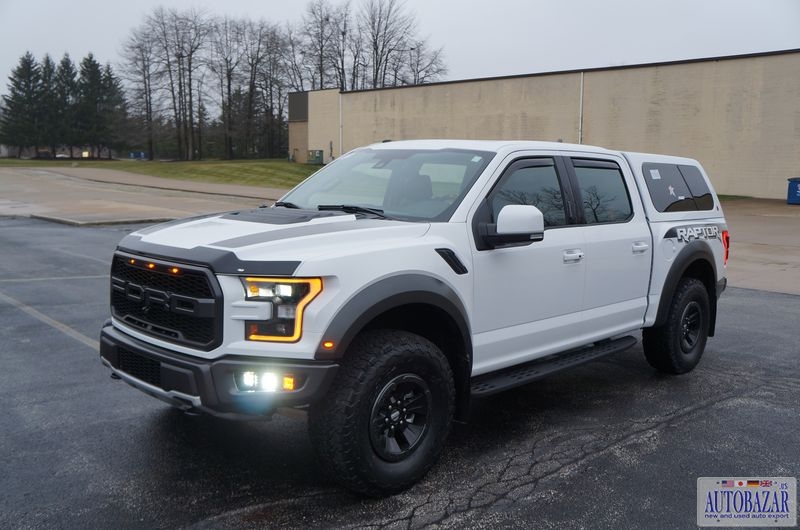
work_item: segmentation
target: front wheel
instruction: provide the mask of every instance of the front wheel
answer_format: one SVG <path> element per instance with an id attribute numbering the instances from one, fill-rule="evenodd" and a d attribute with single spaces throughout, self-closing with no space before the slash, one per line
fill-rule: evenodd
<path id="1" fill-rule="evenodd" d="M 411 333 L 392 330 L 378 330 L 365 333 L 354 341 L 343 362 L 328 396 L 311 407 L 309 415 L 309 430 L 313 445 L 321 464 L 330 476 L 347 488 L 364 495 L 381 496 L 402 491 L 421 479 L 438 458 L 450 429 L 453 415 L 455 394 L 452 372 L 446 359 L 438 347 L 423 337 Z"/>
<path id="2" fill-rule="evenodd" d="M 681 374 L 689 372 L 698 364 L 703 353 L 708 336 L 710 320 L 710 309 L 709 294 L 702 282 L 694 278 L 684 278 L 678 284 L 670 306 L 666 322 L 661 326 L 644 329 L 643 334 L 643 348 L 647 361 L 655 368 L 660 371 L 673 374 Z"/>

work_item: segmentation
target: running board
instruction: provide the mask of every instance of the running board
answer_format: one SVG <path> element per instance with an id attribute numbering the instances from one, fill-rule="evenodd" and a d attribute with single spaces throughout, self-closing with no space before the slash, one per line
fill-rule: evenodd
<path id="1" fill-rule="evenodd" d="M 549 376 L 555 373 L 628 349 L 637 343 L 637 339 L 632 336 L 626 336 L 614 340 L 601 342 L 588 347 L 553 355 L 518 366 L 513 367 L 497 372 L 483 375 L 473 379 L 471 385 L 471 395 L 476 396 L 486 396 L 526 384 Z"/>

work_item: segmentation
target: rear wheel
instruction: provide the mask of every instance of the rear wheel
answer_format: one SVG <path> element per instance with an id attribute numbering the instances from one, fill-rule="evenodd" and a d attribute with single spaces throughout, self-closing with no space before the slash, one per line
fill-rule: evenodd
<path id="1" fill-rule="evenodd" d="M 683 278 L 678 284 L 670 306 L 666 322 L 661 326 L 644 329 L 643 334 L 643 348 L 647 360 L 652 366 L 660 371 L 673 374 L 681 374 L 691 371 L 699 362 L 704 350 L 708 335 L 710 319 L 710 305 L 708 292 L 702 282 L 694 278 Z"/>
<path id="2" fill-rule="evenodd" d="M 349 489 L 370 496 L 382 496 L 406 489 L 422 478 L 435 462 L 449 432 L 453 414 L 455 393 L 452 372 L 446 359 L 437 346 L 421 336 L 401 331 L 379 330 L 365 333 L 354 341 L 345 358 L 328 395 L 323 401 L 312 406 L 309 415 L 309 430 L 314 447 L 322 466 L 332 478 Z"/>

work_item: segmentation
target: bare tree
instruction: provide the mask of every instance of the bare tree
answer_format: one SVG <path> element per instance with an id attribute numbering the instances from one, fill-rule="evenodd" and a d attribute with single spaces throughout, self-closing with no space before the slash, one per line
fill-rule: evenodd
<path id="1" fill-rule="evenodd" d="M 302 36 L 295 26 L 287 22 L 285 33 L 287 45 L 286 67 L 291 89 L 295 91 L 301 92 L 306 90 L 305 83 L 306 76 L 303 62 L 305 59 L 305 53 L 303 49 L 303 43 Z"/>
<path id="2" fill-rule="evenodd" d="M 179 52 L 181 57 L 185 59 L 184 91 L 187 97 L 184 111 L 188 113 L 188 120 L 185 120 L 185 136 L 188 142 L 186 154 L 187 160 L 192 160 L 195 156 L 195 114 L 193 77 L 196 71 L 202 64 L 198 57 L 206 44 L 211 27 L 207 17 L 201 12 L 192 9 L 180 15 L 183 35 L 180 40 L 183 45 Z M 176 36 L 179 31 L 176 27 Z"/>
<path id="3" fill-rule="evenodd" d="M 177 77 L 177 67 L 174 63 L 170 23 L 169 19 L 171 15 L 162 7 L 157 7 L 147 18 L 145 24 L 151 29 L 153 37 L 157 45 L 157 57 L 160 64 L 159 70 L 161 81 L 169 93 L 174 123 L 178 154 L 183 152 L 182 118 L 180 110 Z"/>
<path id="4" fill-rule="evenodd" d="M 247 85 L 246 89 L 245 130 L 244 139 L 245 143 L 244 150 L 248 156 L 254 154 L 253 133 L 255 114 L 255 105 L 257 97 L 257 84 L 259 72 L 266 55 L 268 35 L 272 29 L 267 23 L 262 20 L 258 22 L 247 21 L 244 26 L 243 51 L 244 62 L 247 67 L 246 76 Z"/>
<path id="5" fill-rule="evenodd" d="M 431 82 L 446 73 L 442 50 L 432 50 L 427 41 L 415 35 L 415 19 L 401 0 L 341 0 L 311 0 L 306 9 L 301 26 L 223 17 L 212 20 L 196 10 L 154 9 L 130 35 L 124 46 L 126 77 L 135 103 L 133 107 L 147 132 L 148 151 L 153 155 L 156 142 L 166 134 L 175 136 L 166 148 L 182 159 L 192 159 L 210 151 L 227 158 L 242 156 L 272 156 L 284 152 L 287 135 L 287 92 L 336 86 L 341 91 Z"/>
<path id="6" fill-rule="evenodd" d="M 225 157 L 229 159 L 233 158 L 232 127 L 233 91 L 234 82 L 243 54 L 243 44 L 244 22 L 226 17 L 214 21 L 208 60 L 209 69 L 216 75 L 219 85 L 219 98 L 223 129 L 223 137 Z"/>
<path id="7" fill-rule="evenodd" d="M 262 106 L 266 115 L 264 150 L 267 157 L 276 156 L 281 150 L 281 145 L 284 138 L 285 109 L 288 80 L 284 59 L 289 51 L 287 40 L 278 26 L 271 26 L 267 35 L 266 51 L 260 72 L 259 90 L 262 98 Z"/>
<path id="8" fill-rule="evenodd" d="M 409 52 L 408 71 L 410 84 L 417 85 L 431 82 L 439 80 L 443 75 L 447 73 L 447 68 L 444 61 L 442 48 L 431 50 L 426 40 L 415 40 Z"/>
<path id="9" fill-rule="evenodd" d="M 415 23 L 415 17 L 406 11 L 402 0 L 365 0 L 359 13 L 359 22 L 362 26 L 363 35 L 366 40 L 366 46 L 370 61 L 371 73 L 371 88 L 387 87 L 387 77 L 390 72 L 389 68 L 396 59 L 398 54 L 406 53 L 410 48 L 408 38 Z"/>
<path id="10" fill-rule="evenodd" d="M 347 67 L 349 56 L 352 50 L 349 44 L 353 36 L 352 34 L 354 30 L 350 6 L 350 0 L 348 0 L 333 10 L 331 14 L 331 21 L 332 31 L 327 59 L 333 68 L 338 86 L 343 91 L 347 89 L 348 68 Z"/>
<path id="11" fill-rule="evenodd" d="M 347 34 L 347 48 L 350 58 L 350 90 L 362 89 L 367 87 L 367 76 L 368 68 L 363 27 L 359 24 L 355 24 L 352 31 Z"/>
<path id="12" fill-rule="evenodd" d="M 307 63 L 313 66 L 317 83 L 313 88 L 325 88 L 326 82 L 330 69 L 330 59 L 331 53 L 330 46 L 335 34 L 335 27 L 333 19 L 333 9 L 326 0 L 313 0 L 307 5 L 306 14 L 302 17 L 304 30 L 303 34 L 306 43 L 305 56 Z"/>
<path id="13" fill-rule="evenodd" d="M 167 11 L 160 7 L 154 10 L 147 18 L 146 23 L 151 29 L 157 45 L 157 55 L 165 86 L 170 94 L 171 104 L 179 156 L 182 159 L 192 159 L 194 155 L 194 122 L 195 110 L 193 77 L 196 71 L 204 63 L 198 59 L 207 41 L 210 26 L 204 13 L 193 10 L 182 12 L 172 9 Z"/>
<path id="14" fill-rule="evenodd" d="M 124 60 L 123 73 L 127 81 L 133 86 L 132 95 L 132 110 L 140 115 L 144 121 L 148 154 L 148 159 L 153 160 L 154 154 L 154 80 L 160 75 L 157 67 L 156 44 L 154 36 L 145 25 L 134 29 L 124 46 L 122 55 Z"/>

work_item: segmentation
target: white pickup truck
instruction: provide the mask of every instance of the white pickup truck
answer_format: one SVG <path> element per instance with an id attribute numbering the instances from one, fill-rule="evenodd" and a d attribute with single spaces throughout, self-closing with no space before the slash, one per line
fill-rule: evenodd
<path id="1" fill-rule="evenodd" d="M 184 410 L 238 419 L 270 416 L 280 408 L 307 409 L 310 434 L 322 467 L 344 486 L 366 495 L 384 495 L 403 490 L 418 481 L 437 460 L 454 419 L 466 419 L 470 398 L 529 383 L 553 373 L 634 346 L 641 329 L 646 360 L 658 370 L 679 375 L 694 369 L 715 329 L 717 299 L 725 288 L 729 236 L 718 198 L 698 161 L 684 158 L 612 151 L 583 145 L 534 142 L 429 140 L 384 143 L 353 150 L 314 174 L 272 206 L 171 222 L 133 232 L 120 242 L 111 268 L 111 318 L 101 330 L 101 359 L 116 378 Z"/>

